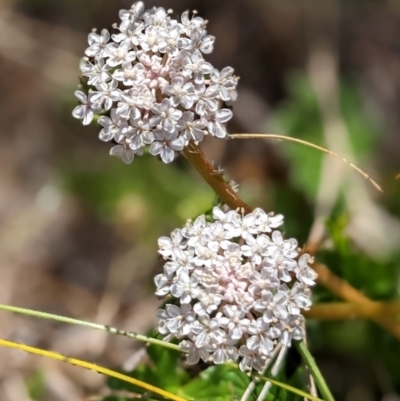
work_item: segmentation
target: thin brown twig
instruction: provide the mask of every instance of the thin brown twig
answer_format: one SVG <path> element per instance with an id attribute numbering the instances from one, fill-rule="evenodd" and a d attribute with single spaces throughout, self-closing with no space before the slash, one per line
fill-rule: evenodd
<path id="1" fill-rule="evenodd" d="M 373 319 L 379 317 L 389 318 L 393 319 L 400 315 L 400 301 L 375 301 L 371 302 L 339 302 L 321 303 L 313 305 L 308 311 L 304 311 L 303 314 L 307 319 L 330 320 L 364 319 Z"/>
<path id="2" fill-rule="evenodd" d="M 318 275 L 318 283 L 326 288 L 339 297 L 349 302 L 360 303 L 364 303 L 372 307 L 375 302 L 371 300 L 344 280 L 340 278 L 330 271 L 327 266 L 316 262 L 313 266 Z M 399 339 L 400 339 L 400 324 L 396 322 L 393 318 L 379 317 L 370 317 L 375 322 L 389 331 Z"/>

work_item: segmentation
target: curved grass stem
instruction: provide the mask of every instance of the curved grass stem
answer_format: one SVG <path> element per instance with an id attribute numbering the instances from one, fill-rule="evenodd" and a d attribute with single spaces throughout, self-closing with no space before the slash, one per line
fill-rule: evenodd
<path id="1" fill-rule="evenodd" d="M 278 140 L 284 140 L 293 142 L 307 146 L 316 149 L 320 151 L 336 158 L 347 164 L 358 173 L 371 183 L 378 191 L 383 192 L 380 186 L 366 173 L 361 169 L 349 161 L 345 158 L 330 150 L 307 141 L 292 137 L 283 135 L 273 134 L 254 133 L 250 133 L 244 134 L 240 133 L 238 134 L 230 134 L 229 137 L 233 139 L 255 139 L 260 138 Z"/>
<path id="2" fill-rule="evenodd" d="M 315 361 L 315 360 L 309 351 L 307 346 L 304 341 L 300 341 L 296 343 L 298 350 L 301 355 L 304 362 L 308 368 L 315 381 L 318 388 L 325 401 L 335 401 L 333 396 L 330 391 L 328 386 Z"/>
<path id="3" fill-rule="evenodd" d="M 62 316 L 43 312 L 29 309 L 12 306 L 8 305 L 0 304 L 0 310 L 2 310 L 25 315 L 50 320 L 57 321 L 69 324 L 77 325 L 108 332 L 112 334 L 124 336 L 133 339 L 144 342 L 148 344 L 153 344 L 161 346 L 181 352 L 178 346 L 174 344 L 160 340 L 131 332 L 126 331 L 105 325 L 94 323 Z"/>
<path id="4" fill-rule="evenodd" d="M 50 351 L 43 350 L 38 348 L 25 345 L 6 340 L 0 339 L 0 346 L 17 349 L 56 360 L 64 362 L 98 372 L 107 376 L 116 378 L 120 380 L 137 386 L 145 390 L 174 401 L 187 401 L 187 400 L 149 384 L 131 377 L 109 369 L 79 359 L 67 357 L 63 355 Z"/>

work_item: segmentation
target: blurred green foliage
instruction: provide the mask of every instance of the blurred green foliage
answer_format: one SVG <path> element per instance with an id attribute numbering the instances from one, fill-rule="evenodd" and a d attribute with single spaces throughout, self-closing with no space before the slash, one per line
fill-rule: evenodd
<path id="1" fill-rule="evenodd" d="M 288 75 L 287 84 L 289 96 L 276 111 L 271 126 L 276 126 L 286 135 L 305 140 L 314 144 L 325 147 L 321 117 L 317 99 L 306 76 L 299 72 Z M 360 165 L 369 168 L 366 164 L 371 160 L 371 156 L 378 139 L 378 132 L 370 118 L 366 114 L 356 84 L 350 80 L 342 80 L 339 89 L 340 97 L 339 101 L 341 114 L 346 127 L 350 144 L 357 160 Z M 300 145 L 286 144 L 282 148 L 291 166 L 291 175 L 294 187 L 299 189 L 311 202 L 315 200 L 320 178 L 321 162 L 325 154 Z M 355 173 L 349 167 L 349 175 Z"/>
<path id="2" fill-rule="evenodd" d="M 167 235 L 168 231 L 184 223 L 189 217 L 195 217 L 208 209 L 215 200 L 215 196 L 211 189 L 200 178 L 195 176 L 195 171 L 190 172 L 186 171 L 175 164 L 166 165 L 155 158 L 146 155 L 135 159 L 132 165 L 127 166 L 117 159 L 105 155 L 104 159 L 99 157 L 88 171 L 85 165 L 74 164 L 68 161 L 63 168 L 64 184 L 67 190 L 79 196 L 86 206 L 96 212 L 101 219 L 111 221 L 118 219 L 118 213 L 126 214 L 132 216 L 136 225 L 137 240 L 142 243 L 156 243 L 157 238 L 162 235 Z"/>

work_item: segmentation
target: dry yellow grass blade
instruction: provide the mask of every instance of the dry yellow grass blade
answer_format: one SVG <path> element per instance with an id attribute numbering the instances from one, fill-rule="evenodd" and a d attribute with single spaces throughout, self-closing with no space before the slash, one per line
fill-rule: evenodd
<path id="1" fill-rule="evenodd" d="M 369 175 L 349 161 L 345 158 L 340 156 L 334 152 L 322 147 L 306 141 L 288 136 L 282 135 L 273 134 L 251 133 L 240 133 L 238 134 L 229 134 L 229 137 L 235 139 L 251 139 L 262 138 L 278 140 L 284 140 L 293 142 L 301 144 L 306 146 L 311 147 L 338 159 L 349 165 L 352 168 L 360 174 L 372 184 L 378 191 L 383 192 L 381 188 Z"/>
<path id="2" fill-rule="evenodd" d="M 0 340 L 0 346 L 17 349 L 38 355 L 57 360 L 98 372 L 107 376 L 116 378 L 142 388 L 155 394 L 157 394 L 165 398 L 176 401 L 188 401 L 185 399 L 141 381 L 112 370 L 81 360 L 64 356 L 54 352 L 45 350 L 1 339 Z"/>

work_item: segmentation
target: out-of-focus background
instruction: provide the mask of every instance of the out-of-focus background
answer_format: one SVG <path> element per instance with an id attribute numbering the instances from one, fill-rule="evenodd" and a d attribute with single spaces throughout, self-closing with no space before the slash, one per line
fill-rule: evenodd
<path id="1" fill-rule="evenodd" d="M 162 0 L 158 3 L 146 2 L 146 7 L 163 6 L 179 14 L 187 9 L 197 9 L 200 15 L 209 20 L 209 33 L 217 37 L 214 51 L 208 58 L 218 68 L 231 65 L 241 78 L 229 132 L 269 132 L 289 135 L 323 145 L 354 162 L 380 183 L 382 194 L 342 162 L 296 144 L 261 140 L 205 141 L 204 150 L 217 166 L 223 166 L 230 177 L 240 184 L 241 194 L 252 205 L 286 214 L 286 235 L 298 237 L 300 243 L 323 241 L 320 256 L 335 272 L 374 299 L 394 299 L 399 297 L 400 181 L 395 178 L 400 171 L 400 2 L 396 0 L 315 1 L 309 0 Z M 152 157 L 137 158 L 130 167 L 108 155 L 109 146 L 97 140 L 97 127 L 84 127 L 70 115 L 76 103 L 73 93 L 78 83 L 79 63 L 87 44 L 87 34 L 93 28 L 110 27 L 118 18 L 118 10 L 132 5 L 126 0 L 1 0 L 0 5 L 0 302 L 81 318 L 143 333 L 154 324 L 153 314 L 158 304 L 153 292 L 152 276 L 160 270 L 156 239 L 209 208 L 215 196 L 183 158 L 166 167 Z M 309 344 L 338 400 L 400 400 L 400 342 L 368 321 L 325 322 L 309 322 Z M 108 391 L 103 377 L 89 371 L 15 351 L 0 349 L 0 401 L 71 401 L 92 400 Z M 116 368 L 134 364 L 139 345 L 133 341 L 83 329 L 0 312 L 0 336 Z M 334 299 L 329 293 L 317 288 L 315 300 L 326 301 Z"/>

